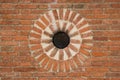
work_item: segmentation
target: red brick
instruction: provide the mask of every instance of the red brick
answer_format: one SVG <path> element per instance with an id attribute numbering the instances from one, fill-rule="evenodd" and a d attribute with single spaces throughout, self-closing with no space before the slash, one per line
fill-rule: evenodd
<path id="1" fill-rule="evenodd" d="M 21 25 L 32 25 L 33 23 L 33 21 L 29 20 L 20 20 L 19 23 Z"/>
<path id="2" fill-rule="evenodd" d="M 109 71 L 116 72 L 120 72 L 120 68 L 118 67 L 113 67 L 109 69 L 111 70 Z"/>
<path id="3" fill-rule="evenodd" d="M 116 72 L 112 73 L 107 73 L 106 76 L 109 77 L 119 77 L 120 75 L 120 73 L 114 73 Z"/>
<path id="4" fill-rule="evenodd" d="M 14 80 L 36 80 L 36 78 L 14 78 Z"/>
<path id="5" fill-rule="evenodd" d="M 72 72 L 68 74 L 70 77 L 77 77 L 81 76 L 81 72 Z"/>
<path id="6" fill-rule="evenodd" d="M 105 72 L 109 71 L 109 68 L 105 67 L 97 68 L 99 67 L 90 67 L 92 68 L 87 68 L 86 71 L 91 72 Z"/>
<path id="7" fill-rule="evenodd" d="M 13 78 L 9 77 L 5 77 L 1 78 L 1 80 L 13 80 Z"/>
<path id="8" fill-rule="evenodd" d="M 43 16 L 42 15 L 41 19 L 48 27 L 49 23 L 48 20 Z"/>
<path id="9" fill-rule="evenodd" d="M 106 3 L 107 4 L 103 3 L 105 4 L 88 4 L 87 7 L 90 8 L 96 8 L 94 9 L 99 8 L 109 8 L 110 6 L 110 5 Z M 101 0 L 101 1 L 102 1 L 103 0 Z"/>
<path id="10" fill-rule="evenodd" d="M 19 1 L 17 0 L 8 0 L 10 1 L 6 0 L 0 0 L 1 3 L 17 3 Z"/>
<path id="11" fill-rule="evenodd" d="M 64 20 L 68 20 L 70 13 L 70 12 L 71 11 L 67 10 L 64 17 Z"/>
<path id="12" fill-rule="evenodd" d="M 49 80 L 62 80 L 59 78 L 49 78 Z"/>
<path id="13" fill-rule="evenodd" d="M 91 0 L 69 0 L 71 1 L 65 0 L 59 0 L 58 3 L 84 3 L 91 2 Z"/>
<path id="14" fill-rule="evenodd" d="M 48 11 L 46 8 L 46 10 L 42 9 L 37 9 L 39 10 L 36 9 L 31 10 L 29 13 L 32 14 L 42 14 Z"/>
<path id="15" fill-rule="evenodd" d="M 13 39 L 13 37 L 3 36 L 2 38 L 1 36 L 1 41 L 12 41 Z"/>
<path id="16" fill-rule="evenodd" d="M 17 72 L 32 72 L 36 71 L 36 68 L 32 68 L 28 67 L 29 68 L 25 68 L 21 67 L 23 68 L 14 68 L 14 71 Z"/>
<path id="17" fill-rule="evenodd" d="M 120 12 L 120 10 L 118 9 L 106 9 L 104 12 L 107 14 L 119 14 Z"/>
<path id="18" fill-rule="evenodd" d="M 19 12 L 19 10 L 0 10 L 0 14 L 18 14 Z"/>
<path id="19" fill-rule="evenodd" d="M 58 20 L 58 15 L 57 10 L 53 10 L 53 13 L 55 20 Z"/>
<path id="20" fill-rule="evenodd" d="M 0 20 L 0 24 L 3 25 L 18 25 L 19 23 L 19 21 L 13 20 Z"/>
<path id="21" fill-rule="evenodd" d="M 91 14 L 89 15 L 85 15 L 86 18 L 91 19 L 105 19 L 109 18 L 109 15 L 107 14 L 93 14 L 95 15 Z"/>
<path id="22" fill-rule="evenodd" d="M 14 41 L 1 41 L 0 44 L 2 46 L 15 46 L 19 44 L 18 42 Z"/>
<path id="23" fill-rule="evenodd" d="M 45 29 L 46 26 L 42 23 L 38 21 L 36 23 L 41 29 Z"/>
<path id="24" fill-rule="evenodd" d="M 120 4 L 111 4 L 112 8 L 120 8 Z"/>
<path id="25" fill-rule="evenodd" d="M 20 4 L 16 5 L 16 8 L 19 9 L 35 9 L 39 6 L 38 5 L 28 4 Z"/>
<path id="26" fill-rule="evenodd" d="M 26 36 L 16 36 L 15 35 L 14 40 L 19 41 L 24 41 L 28 40 L 28 37 Z"/>
<path id="27" fill-rule="evenodd" d="M 27 31 L 31 30 L 31 26 L 27 25 L 29 26 L 25 25 L 27 26 L 14 26 L 13 29 L 16 30 L 22 31 L 20 30 L 25 31 L 23 30 Z"/>
<path id="28" fill-rule="evenodd" d="M 96 57 L 98 57 L 107 56 L 108 54 L 109 53 L 101 52 L 93 52 L 92 55 Z"/>
<path id="29" fill-rule="evenodd" d="M 52 9 L 53 8 L 72 8 L 72 5 L 71 4 L 67 4 L 63 3 L 64 4 L 52 4 L 50 5 Z"/>
<path id="30" fill-rule="evenodd" d="M 3 4 L 1 4 L 0 8 L 5 9 L 15 8 L 15 4 L 5 3 Z"/>
<path id="31" fill-rule="evenodd" d="M 95 37 L 92 39 L 99 41 L 107 41 L 109 39 L 106 37 Z"/>
<path id="32" fill-rule="evenodd" d="M 1 52 L 0 56 L 13 56 L 17 55 L 17 52 L 3 52 L 5 51 L 2 52 L 1 50 L 0 54 Z"/>
<path id="33" fill-rule="evenodd" d="M 105 2 L 120 2 L 119 0 L 105 0 Z"/>
<path id="34" fill-rule="evenodd" d="M 0 68 L 0 72 L 2 73 L 3 72 L 12 72 L 12 68 Z"/>
<path id="35" fill-rule="evenodd" d="M 48 80 L 48 78 L 42 78 L 42 77 L 37 80 Z"/>
<path id="36" fill-rule="evenodd" d="M 14 49 L 14 47 L 12 46 L 2 46 L 1 49 L 1 51 L 12 52 Z"/>
<path id="37" fill-rule="evenodd" d="M 57 1 L 53 0 L 34 0 L 31 2 L 36 3 L 53 3 Z"/>

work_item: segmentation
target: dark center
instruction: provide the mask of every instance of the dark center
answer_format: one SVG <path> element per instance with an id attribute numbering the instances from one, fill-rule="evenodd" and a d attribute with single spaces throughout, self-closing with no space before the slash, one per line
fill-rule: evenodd
<path id="1" fill-rule="evenodd" d="M 52 40 L 53 44 L 58 48 L 62 49 L 66 47 L 67 47 L 70 42 L 70 38 L 67 33 L 61 31 L 56 33 L 55 33 Z"/>

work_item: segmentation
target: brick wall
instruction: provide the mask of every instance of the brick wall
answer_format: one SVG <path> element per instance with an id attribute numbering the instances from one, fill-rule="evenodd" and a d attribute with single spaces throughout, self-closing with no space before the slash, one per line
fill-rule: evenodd
<path id="1" fill-rule="evenodd" d="M 0 0 L 0 80 L 120 80 L 120 0 Z M 58 61 L 51 61 L 48 66 L 45 61 L 47 61 L 48 57 L 44 57 L 44 55 L 43 54 L 41 59 L 40 57 L 37 61 L 34 55 L 33 55 L 31 55 L 32 53 L 31 49 L 34 50 L 38 48 L 42 49 L 36 54 L 35 55 L 39 54 L 44 53 L 41 50 L 44 50 L 40 47 L 42 46 L 33 46 L 32 49 L 29 45 L 33 43 L 38 43 L 39 45 L 39 41 L 32 41 L 30 44 L 30 35 L 40 38 L 38 37 L 42 34 L 40 30 L 34 28 L 34 25 L 38 19 L 43 19 L 43 23 L 47 19 L 49 24 L 51 20 L 47 17 L 44 20 L 43 14 L 46 15 L 50 12 L 48 11 L 60 10 L 64 10 L 64 9 L 72 11 L 80 15 L 81 18 L 85 18 L 86 23 L 89 24 L 89 27 L 82 30 L 79 32 L 90 30 L 92 34 L 87 34 L 82 36 L 87 36 L 91 35 L 93 39 L 89 40 L 90 39 L 83 40 L 83 43 L 91 43 L 92 45 L 93 46 L 88 46 L 84 45 L 80 48 L 80 52 L 87 56 L 87 60 L 83 57 L 76 58 L 76 57 L 65 62 L 63 61 L 62 63 Z M 31 30 L 35 30 L 36 32 L 40 32 L 40 35 L 32 34 L 31 35 Z M 82 65 L 78 63 L 78 59 L 85 59 Z M 45 58 L 44 63 L 40 63 L 43 65 L 39 65 L 39 61 L 43 59 L 44 58 Z M 75 51 L 76 51 L 76 47 L 72 46 L 69 47 Z M 58 67 L 56 67 L 57 62 L 60 63 Z M 56 65 L 52 67 L 54 68 L 50 68 L 51 65 Z M 47 69 L 43 66 L 47 65 Z M 77 23 L 77 21 L 76 21 L 72 23 Z M 83 48 L 85 48 L 85 50 L 81 50 Z M 77 64 L 75 66 L 73 62 Z M 75 42 L 74 40 L 71 42 Z M 52 71 L 49 70 L 52 69 Z M 80 35 L 82 34 L 81 32 Z M 77 44 L 79 43 L 78 41 Z M 69 62 L 69 67 L 68 65 Z M 66 66 L 61 66 L 64 65 Z"/>

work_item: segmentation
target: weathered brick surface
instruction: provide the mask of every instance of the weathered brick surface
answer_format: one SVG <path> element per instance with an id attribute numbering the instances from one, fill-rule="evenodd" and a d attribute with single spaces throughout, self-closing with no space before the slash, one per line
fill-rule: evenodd
<path id="1" fill-rule="evenodd" d="M 120 80 L 120 0 L 0 0 L 0 80 Z M 81 52 L 86 56 L 80 55 L 80 54 L 76 56 L 71 60 L 67 60 L 66 62 L 58 61 L 58 62 L 54 60 L 52 61 L 47 57 L 44 54 L 36 60 L 33 58 L 39 55 L 39 53 L 43 53 L 42 46 L 40 45 L 33 46 L 30 48 L 29 44 L 38 44 L 41 42 L 40 37 L 42 33 L 42 30 L 38 29 L 39 28 L 33 27 L 36 19 L 40 19 L 44 22 L 37 21 L 36 24 L 40 26 L 41 29 L 45 29 L 47 24 L 48 26 L 52 21 L 50 16 L 47 12 L 51 10 L 53 10 L 53 15 L 54 13 L 55 20 L 61 19 L 68 20 L 73 23 L 77 25 L 78 29 L 79 28 L 87 23 L 89 24 L 89 27 L 81 28 L 83 29 L 79 30 L 80 33 L 82 38 L 88 37 L 92 35 L 93 36 L 93 40 L 87 39 L 83 39 L 83 43 L 79 52 Z M 80 41 L 72 39 L 71 42 L 77 44 L 81 43 Z M 35 50 L 38 49 L 42 49 L 39 51 L 35 51 L 33 55 L 31 57 L 31 53 L 30 50 Z M 69 48 L 73 48 L 73 51 L 77 51 L 77 48 L 70 44 Z M 85 19 L 86 20 L 79 24 L 77 24 L 84 16 Z M 58 50 L 54 50 L 50 56 L 53 57 L 57 51 Z M 40 39 L 34 40 L 29 40 L 31 36 Z M 75 16 L 77 12 L 81 15 L 75 19 L 73 19 Z M 64 55 L 60 54 L 59 59 L 62 60 L 64 59 Z M 65 17 L 63 13 L 63 8 L 68 9 L 65 14 Z M 57 13 L 54 9 L 59 9 L 59 12 L 61 12 L 61 15 L 57 14 Z M 50 45 L 50 46 L 46 48 L 46 51 L 50 51 L 48 50 L 54 45 Z M 81 33 L 91 30 L 92 32 L 84 34 Z M 69 10 L 75 11 L 75 13 L 73 12 L 69 18 L 70 12 Z M 65 48 L 65 52 L 70 53 L 69 49 Z M 51 36 L 51 34 L 46 32 L 44 34 L 48 36 Z M 30 33 L 31 30 L 35 31 L 39 34 L 34 33 Z M 44 43 L 49 43 L 49 41 L 47 40 L 43 40 Z M 71 31 L 72 27 L 68 29 L 68 33 Z M 79 33 L 75 33 L 70 36 L 74 36 L 78 34 Z M 89 45 L 85 44 L 93 43 L 93 46 Z M 49 71 L 53 66 L 53 72 Z M 38 63 L 42 61 L 41 65 L 40 67 Z M 70 54 L 66 54 L 70 57 L 72 55 Z M 58 67 L 60 71 L 56 72 Z M 81 63 L 79 63 L 79 59 L 81 59 Z M 45 17 L 41 15 L 46 14 Z M 51 26 L 51 30 L 53 30 L 54 32 L 54 30 Z M 70 68 L 74 69 L 73 70 L 72 72 Z M 56 22 L 59 27 L 59 23 Z M 60 53 L 63 53 L 61 49 Z M 89 50 L 93 50 L 90 52 L 89 54 Z M 49 64 L 46 63 L 49 61 Z M 84 62 L 84 65 L 81 64 Z M 63 71 L 66 70 L 66 72 Z M 48 65 L 47 67 L 45 66 Z M 75 67 L 78 66 L 77 68 Z"/>

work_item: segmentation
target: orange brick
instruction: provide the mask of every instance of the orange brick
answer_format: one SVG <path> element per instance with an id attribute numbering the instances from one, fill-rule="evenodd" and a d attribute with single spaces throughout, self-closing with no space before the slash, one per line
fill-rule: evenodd
<path id="1" fill-rule="evenodd" d="M 38 21 L 36 23 L 41 29 L 45 29 L 46 26 L 42 23 Z"/>
<path id="2" fill-rule="evenodd" d="M 68 20 L 70 14 L 70 10 L 67 10 L 64 17 L 64 20 Z"/>
<path id="3" fill-rule="evenodd" d="M 53 15 L 54 13 L 55 20 L 58 20 L 58 14 L 56 10 L 53 10 Z"/>
<path id="4" fill-rule="evenodd" d="M 41 19 L 48 27 L 49 23 L 48 20 L 43 16 L 42 15 Z"/>
<path id="5" fill-rule="evenodd" d="M 39 6 L 38 5 L 28 4 L 20 4 L 16 5 L 16 8 L 19 9 L 35 9 Z"/>

